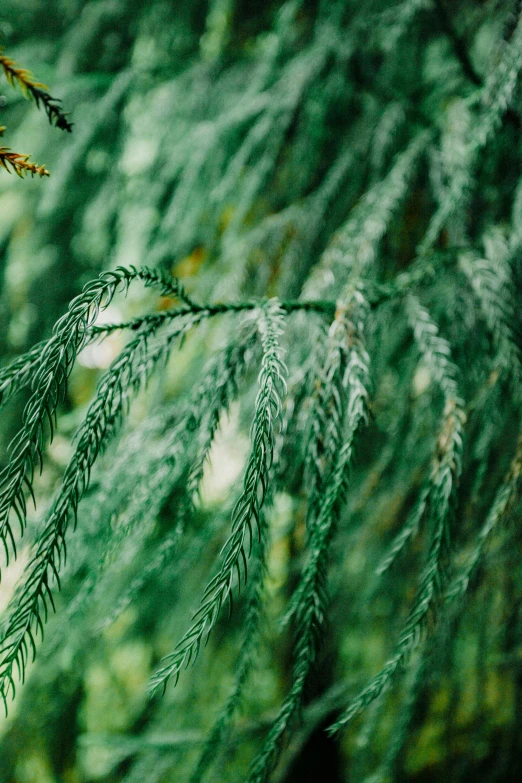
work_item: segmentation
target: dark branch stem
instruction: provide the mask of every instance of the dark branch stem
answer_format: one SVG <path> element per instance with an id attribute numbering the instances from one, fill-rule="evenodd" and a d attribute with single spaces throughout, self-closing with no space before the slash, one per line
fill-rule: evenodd
<path id="1" fill-rule="evenodd" d="M 115 331 L 128 329 L 137 330 L 145 324 L 158 323 L 178 317 L 194 314 L 202 314 L 204 318 L 234 312 L 244 312 L 253 310 L 263 305 L 266 300 L 247 300 L 239 302 L 204 304 L 198 304 L 187 298 L 184 305 L 164 312 L 148 314 L 125 322 L 95 325 L 89 328 L 88 333 L 90 338 L 107 335 Z M 409 273 L 404 273 L 402 278 L 394 282 L 379 284 L 374 284 L 364 292 L 370 306 L 374 309 L 385 301 L 402 296 L 412 288 L 435 275 L 435 268 L 431 263 L 426 264 L 426 259 L 419 259 L 417 263 L 413 264 Z M 309 312 L 314 312 L 334 318 L 338 302 L 330 300 L 297 300 L 282 300 L 279 305 L 288 314 L 300 311 Z M 455 251 L 451 250 L 446 256 L 453 257 Z"/>
<path id="2" fill-rule="evenodd" d="M 241 302 L 219 303 L 201 305 L 194 302 L 163 312 L 150 314 L 125 322 L 113 324 L 103 324 L 89 328 L 89 336 L 103 335 L 122 329 L 129 329 L 136 330 L 146 323 L 157 322 L 187 315 L 201 313 L 205 317 L 210 317 L 231 312 L 241 312 L 253 310 L 263 305 L 265 300 L 249 300 Z M 318 300 L 303 301 L 297 300 L 288 300 L 280 303 L 282 309 L 288 313 L 299 311 L 309 311 L 321 313 L 333 317 L 336 309 L 336 302 L 332 301 Z"/>

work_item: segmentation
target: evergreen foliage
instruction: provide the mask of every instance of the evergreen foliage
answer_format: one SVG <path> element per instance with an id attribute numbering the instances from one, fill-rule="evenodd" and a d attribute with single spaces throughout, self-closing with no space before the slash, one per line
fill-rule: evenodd
<path id="1" fill-rule="evenodd" d="M 0 48 L 0 65 L 7 80 L 11 86 L 18 85 L 25 96 L 34 100 L 38 108 L 42 106 L 48 118 L 49 122 L 64 130 L 71 132 L 72 126 L 59 104 L 59 99 L 55 99 L 48 93 L 46 85 L 35 80 L 30 72 L 26 69 L 21 68 L 10 58 L 4 55 Z M 30 156 L 13 152 L 8 148 L 0 147 L 0 165 L 7 171 L 11 170 L 22 178 L 28 171 L 31 175 L 50 176 L 45 166 L 35 164 L 29 160 Z M 6 130 L 2 125 L 0 129 L 0 136 Z"/>
<path id="2" fill-rule="evenodd" d="M 517 524 L 522 468 L 520 317 L 515 303 L 522 290 L 521 80 L 522 10 L 519 2 L 424 0 L 288 0 L 257 7 L 228 0 L 201 2 L 50 2 L 45 33 L 34 34 L 43 11 L 37 2 L 22 15 L 9 0 L 0 16 L 12 55 L 50 77 L 74 115 L 74 132 L 60 141 L 32 123 L 15 99 L 4 108 L 22 143 L 32 138 L 53 163 L 52 177 L 30 185 L 5 176 L 0 186 L 2 460 L 0 464 L 0 537 L 3 547 L 0 629 L 0 690 L 7 716 L 0 739 L 0 781 L 204 781 L 292 782 L 318 770 L 331 781 L 510 780 L 522 770 L 521 537 Z M 59 101 L 12 59 L 0 52 L 2 73 L 62 131 L 73 128 Z M 48 175 L 47 169 L 2 146 L 0 163 L 8 172 Z"/>

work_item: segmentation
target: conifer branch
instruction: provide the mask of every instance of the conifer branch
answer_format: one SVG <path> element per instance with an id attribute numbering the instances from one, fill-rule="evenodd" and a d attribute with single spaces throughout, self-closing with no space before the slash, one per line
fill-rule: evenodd
<path id="1" fill-rule="evenodd" d="M 25 174 L 38 175 L 41 177 L 45 176 L 49 176 L 49 171 L 42 165 L 36 164 L 30 161 L 30 155 L 16 153 L 5 147 L 0 147 L 0 165 L 9 173 L 13 172 L 23 179 Z"/>
<path id="2" fill-rule="evenodd" d="M 191 314 L 201 314 L 209 317 L 229 313 L 254 311 L 261 304 L 256 300 L 249 300 L 241 302 L 198 304 L 188 297 L 179 281 L 172 280 L 160 275 L 157 283 L 160 287 L 165 284 L 164 292 L 182 301 L 182 305 L 163 312 L 136 317 L 126 322 L 99 324 L 91 324 L 85 331 L 85 339 L 81 347 L 84 347 L 94 340 L 103 338 L 117 331 L 130 330 L 136 331 L 146 324 L 155 324 L 159 325 L 168 320 Z M 16 393 L 31 384 L 44 354 L 53 338 L 36 345 L 0 370 L 0 407 Z M 373 284 L 365 286 L 365 295 L 370 306 L 374 308 L 391 299 L 404 297 L 413 288 L 435 276 L 436 268 L 432 261 L 423 258 L 409 270 L 398 275 L 394 282 L 383 284 Z M 280 302 L 281 308 L 288 314 L 299 312 L 315 312 L 329 316 L 335 314 L 336 302 L 326 300 L 287 300 Z"/>
<path id="3" fill-rule="evenodd" d="M 8 82 L 12 86 L 18 85 L 23 94 L 26 98 L 32 98 L 35 102 L 38 109 L 42 105 L 50 123 L 63 130 L 70 132 L 72 131 L 72 125 L 67 118 L 67 114 L 63 110 L 60 105 L 60 99 L 53 98 L 49 93 L 46 85 L 36 80 L 29 70 L 20 67 L 11 59 L 4 55 L 0 48 L 0 65 Z"/>
<path id="4" fill-rule="evenodd" d="M 313 421 L 308 408 L 316 402 L 317 381 L 327 348 L 327 335 L 326 320 L 317 323 L 315 333 L 311 341 L 311 348 L 303 363 L 296 368 L 288 380 L 288 391 L 283 408 L 282 422 L 277 445 L 277 453 L 278 475 L 276 479 L 278 486 L 285 486 L 287 480 L 293 473 L 304 474 L 309 451 L 311 423 Z"/>
<path id="5" fill-rule="evenodd" d="M 339 442 L 345 416 L 347 367 L 349 352 L 349 342 L 348 335 L 351 325 L 345 314 L 337 316 L 331 325 L 328 340 L 326 360 L 316 373 L 315 387 L 309 414 L 309 430 L 305 461 L 306 484 L 313 489 L 308 502 L 307 524 L 309 528 L 315 524 L 319 502 L 327 483 L 331 466 L 340 447 Z M 287 615 L 286 622 L 291 618 Z"/>
<path id="6" fill-rule="evenodd" d="M 0 408 L 12 397 L 23 389 L 31 386 L 35 372 L 39 367 L 42 355 L 48 346 L 50 340 L 46 340 L 36 344 L 30 349 L 14 359 L 0 370 Z M 93 325 L 87 329 L 85 341 L 83 347 L 118 330 L 130 329 L 136 330 L 142 326 L 144 322 L 142 316 L 124 323 Z M 164 313 L 164 319 L 158 319 L 158 325 L 172 317 L 170 314 Z M 185 309 L 181 314 L 186 314 Z"/>
<path id="7" fill-rule="evenodd" d="M 176 318 L 184 315 L 201 313 L 206 317 L 212 317 L 229 313 L 237 313 L 253 311 L 263 304 L 263 300 L 253 299 L 235 302 L 221 302 L 200 304 L 193 301 L 168 311 L 138 317 L 126 322 L 96 326 L 91 327 L 90 333 L 105 335 L 114 331 L 128 329 L 138 329 L 146 323 L 155 322 L 159 323 L 166 318 Z M 288 314 L 299 312 L 314 312 L 328 316 L 334 316 L 336 304 L 334 300 L 284 300 L 280 302 L 281 309 Z M 387 288 L 378 297 L 379 302 L 385 299 L 400 294 Z"/>
<path id="8" fill-rule="evenodd" d="M 126 322 L 99 324 L 95 324 L 87 328 L 83 348 L 98 339 L 102 339 L 117 331 L 129 330 L 136 331 L 146 324 L 154 324 L 158 327 L 169 320 L 193 314 L 208 316 L 239 311 L 233 303 L 230 309 L 226 305 L 202 306 L 192 303 L 192 306 L 184 306 L 148 316 L 138 316 Z M 47 349 L 50 339 L 36 344 L 25 353 L 17 357 L 4 367 L 0 369 L 0 407 L 19 391 L 30 386 L 33 380 L 35 372 L 40 364 L 42 355 Z M 172 281 L 171 294 L 181 298 L 181 283 Z M 335 303 L 319 303 L 318 311 L 327 313 L 329 304 L 333 309 Z M 258 303 L 248 301 L 242 309 L 246 311 L 254 310 Z M 304 303 L 306 308 L 309 303 Z M 312 305 L 311 310 L 315 309 Z"/>
<path id="9" fill-rule="evenodd" d="M 43 463 L 43 443 L 46 420 L 49 424 L 51 441 L 57 407 L 64 394 L 68 377 L 78 353 L 85 344 L 88 333 L 100 310 L 109 304 L 117 290 L 122 286 L 126 290 L 133 280 L 140 279 L 148 286 L 157 284 L 163 292 L 175 295 L 179 288 L 177 281 L 168 278 L 161 272 L 146 268 L 139 270 L 133 268 L 125 269 L 120 267 L 112 272 L 103 273 L 98 279 L 86 285 L 82 293 L 71 302 L 68 312 L 56 323 L 52 338 L 43 345 L 39 361 L 31 382 L 31 396 L 24 410 L 22 427 L 10 445 L 9 461 L 0 474 L 0 539 L 3 544 L 8 562 L 10 549 L 16 554 L 16 546 L 10 518 L 11 509 L 16 513 L 22 535 L 25 529 L 26 509 L 24 485 L 31 491 L 35 468 Z M 27 378 L 18 363 L 18 379 Z M 11 384 L 14 389 L 15 380 L 11 376 Z"/>
<path id="10" fill-rule="evenodd" d="M 201 386 L 199 392 L 190 408 L 191 426 L 195 429 L 194 425 L 199 418 L 200 427 L 198 449 L 188 472 L 186 498 L 188 513 L 197 495 L 202 480 L 206 462 L 223 416 L 229 411 L 232 401 L 236 398 L 239 385 L 250 363 L 258 337 L 258 330 L 248 321 L 244 326 L 241 335 L 230 343 L 217 360 L 212 363 L 205 382 Z"/>
<path id="11" fill-rule="evenodd" d="M 335 733 L 351 724 L 355 718 L 375 700 L 387 692 L 410 655 L 418 646 L 426 630 L 429 618 L 433 614 L 445 580 L 444 562 L 450 547 L 450 522 L 455 500 L 456 488 L 462 468 L 463 428 L 465 417 L 462 401 L 459 396 L 456 378 L 456 369 L 451 360 L 451 351 L 447 341 L 439 335 L 437 327 L 431 320 L 429 314 L 414 297 L 410 296 L 407 303 L 408 313 L 415 339 L 428 366 L 443 395 L 444 407 L 441 426 L 437 439 L 429 480 L 429 491 L 425 508 L 429 523 L 429 543 L 427 555 L 419 579 L 417 591 L 405 624 L 401 632 L 393 655 L 378 673 L 349 705 L 342 715 L 329 729 L 329 733 Z"/>
<path id="12" fill-rule="evenodd" d="M 127 344 L 100 382 L 95 398 L 78 433 L 76 449 L 65 471 L 60 492 L 53 504 L 42 533 L 38 537 L 35 553 L 27 568 L 26 575 L 16 597 L 0 646 L 0 694 L 6 708 L 9 695 L 15 696 L 15 671 L 23 681 L 28 659 L 36 655 L 36 638 L 39 632 L 43 638 L 43 627 L 48 615 L 48 602 L 55 608 L 51 590 L 52 576 L 60 588 L 59 570 L 66 557 L 66 534 L 71 520 L 76 524 L 79 503 L 89 484 L 91 470 L 97 457 L 118 429 L 130 396 L 136 393 L 168 350 L 173 340 L 178 338 L 198 322 L 198 316 L 171 322 L 163 339 L 151 346 L 150 341 L 155 336 L 156 326 L 143 327 L 134 339 Z"/>
<path id="13" fill-rule="evenodd" d="M 337 448 L 334 461 L 328 476 L 314 522 L 309 534 L 309 556 L 297 589 L 293 612 L 296 622 L 296 638 L 291 687 L 263 744 L 249 771 L 248 783 L 263 783 L 267 781 L 280 753 L 285 732 L 292 724 L 301 708 L 304 689 L 310 672 L 316 660 L 320 642 L 321 630 L 325 622 L 327 582 L 327 570 L 331 543 L 343 504 L 349 471 L 353 458 L 356 439 L 362 427 L 368 420 L 368 357 L 362 343 L 361 328 L 346 320 L 347 314 L 341 309 L 332 330 L 332 350 L 327 361 L 333 360 L 333 368 L 338 365 L 339 348 L 334 344 L 340 339 L 348 342 L 348 353 L 346 366 L 341 382 L 344 389 L 344 416 L 340 422 L 335 436 L 328 435 L 326 441 L 331 449 L 335 438 Z M 325 377 L 332 379 L 339 374 L 334 370 L 325 372 Z M 357 296 L 359 307 L 363 307 L 363 301 Z"/>
<path id="14" fill-rule="evenodd" d="M 483 315 L 493 338 L 496 350 L 494 360 L 494 367 L 512 382 L 514 396 L 519 396 L 522 382 L 522 365 L 520 351 L 514 331 L 515 315 L 515 300 L 512 273 L 508 259 L 509 250 L 507 244 L 498 237 L 486 237 L 485 241 L 489 251 L 486 258 L 474 258 L 464 254 L 459 258 L 459 263 L 480 303 Z"/>
<path id="15" fill-rule="evenodd" d="M 465 566 L 448 587 L 445 597 L 447 601 L 452 602 L 463 598 L 482 560 L 485 547 L 493 530 L 501 523 L 509 518 L 519 493 L 522 471 L 522 435 L 519 435 L 516 451 L 507 474 L 496 495 L 486 519 L 475 540 L 475 546 Z"/>
<path id="16" fill-rule="evenodd" d="M 154 557 L 131 582 L 118 601 L 114 609 L 103 621 L 100 627 L 104 627 L 114 621 L 148 582 L 151 577 L 171 558 L 182 538 L 188 524 L 191 520 L 205 465 L 222 417 L 229 409 L 238 392 L 239 385 L 249 367 L 257 340 L 257 331 L 247 322 L 237 339 L 232 342 L 207 366 L 203 379 L 180 414 L 161 449 L 159 457 L 154 460 L 146 480 L 133 485 L 131 495 L 126 501 L 124 510 L 118 520 L 118 532 L 110 549 L 109 556 L 122 545 L 122 541 L 139 523 L 142 528 L 146 519 L 156 518 L 174 486 L 178 486 L 182 494 L 174 510 L 175 519 L 174 526 L 162 543 Z M 199 430 L 199 442 L 192 458 L 190 442 Z"/>
<path id="17" fill-rule="evenodd" d="M 263 356 L 259 378 L 259 387 L 251 433 L 252 448 L 245 473 L 243 491 L 234 508 L 232 515 L 232 532 L 223 548 L 224 560 L 217 574 L 208 584 L 203 595 L 202 604 L 193 617 L 193 623 L 173 652 L 164 659 L 165 664 L 151 679 L 151 690 L 153 694 L 166 688 L 168 680 L 172 678 L 175 685 L 182 670 L 195 660 L 204 637 L 208 636 L 217 621 L 223 604 L 231 600 L 235 576 L 239 588 L 242 580 L 246 580 L 247 562 L 253 542 L 254 526 L 259 527 L 261 520 L 260 514 L 266 494 L 273 457 L 276 425 L 281 411 L 281 398 L 285 390 L 284 378 L 286 370 L 282 362 L 279 344 L 283 314 L 277 300 L 270 300 L 261 311 L 258 323 L 263 349 Z"/>
<path id="18" fill-rule="evenodd" d="M 235 668 L 235 679 L 234 686 L 210 732 L 190 779 L 190 783 L 201 783 L 205 773 L 215 759 L 216 754 L 223 745 L 238 707 L 254 663 L 255 650 L 259 642 L 265 597 L 264 582 L 266 576 L 267 540 L 267 523 L 262 523 L 259 527 L 261 534 L 261 540 L 258 545 L 257 559 L 251 579 L 250 589 L 242 632 L 244 640 Z M 266 500 L 265 506 L 261 512 L 262 515 L 266 513 Z"/>
<path id="19" fill-rule="evenodd" d="M 443 393 L 445 402 L 445 412 L 443 416 L 443 424 L 437 440 L 432 465 L 437 465 L 440 449 L 446 447 L 446 437 L 455 439 L 454 446 L 460 454 L 462 448 L 462 437 L 460 433 L 465 419 L 462 402 L 458 396 L 456 381 L 456 369 L 449 359 L 450 348 L 446 341 L 438 335 L 437 327 L 431 322 L 428 312 L 422 308 L 413 296 L 409 296 L 408 307 L 411 324 L 424 359 L 432 372 Z M 432 471 L 406 523 L 396 536 L 377 569 L 377 574 L 382 574 L 389 569 L 401 552 L 417 531 L 430 506 L 432 493 L 434 489 L 433 480 L 439 481 L 437 474 Z M 453 466 L 459 475 L 461 469 L 460 460 Z M 458 430 L 452 433 L 447 429 L 457 425 Z M 457 410 L 457 419 L 453 421 L 453 410 Z M 452 421 L 449 425 L 448 415 Z"/>
<path id="20" fill-rule="evenodd" d="M 47 341 L 44 341 L 37 344 L 27 352 L 16 358 L 0 370 L 0 406 L 3 405 L 20 390 L 27 387 L 31 384 L 34 373 L 37 368 Z"/>
<path id="21" fill-rule="evenodd" d="M 420 648 L 416 653 L 415 658 L 406 678 L 404 693 L 400 711 L 389 739 L 382 763 L 374 774 L 365 779 L 364 783 L 385 783 L 395 771 L 397 760 L 404 748 L 410 728 L 415 718 L 415 710 L 424 685 L 428 667 L 429 657 L 422 644 Z"/>

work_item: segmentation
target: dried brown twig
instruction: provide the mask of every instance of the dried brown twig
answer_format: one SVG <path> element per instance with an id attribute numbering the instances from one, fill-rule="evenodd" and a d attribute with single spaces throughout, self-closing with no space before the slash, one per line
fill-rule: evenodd
<path id="1" fill-rule="evenodd" d="M 37 107 L 43 106 L 50 123 L 63 130 L 72 131 L 72 125 L 60 105 L 60 100 L 52 97 L 49 93 L 46 85 L 36 80 L 29 70 L 19 67 L 14 60 L 4 55 L 0 48 L 0 66 L 7 80 L 11 86 L 19 86 L 24 96 L 35 101 Z M 49 172 L 44 165 L 36 164 L 30 160 L 30 155 L 14 152 L 7 147 L 0 147 L 0 165 L 9 173 L 13 172 L 22 177 L 26 174 L 45 176 L 49 176 Z M 5 127 L 0 127 L 0 136 L 4 134 Z"/>

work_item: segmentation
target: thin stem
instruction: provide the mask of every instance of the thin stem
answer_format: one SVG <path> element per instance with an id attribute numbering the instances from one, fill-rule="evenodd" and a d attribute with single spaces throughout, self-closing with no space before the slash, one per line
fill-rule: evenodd
<path id="1" fill-rule="evenodd" d="M 165 320 L 189 314 L 203 314 L 204 318 L 234 312 L 243 312 L 257 309 L 265 304 L 265 300 L 247 300 L 240 302 L 198 304 L 192 301 L 188 304 L 159 313 L 148 314 L 123 322 L 95 325 L 89 328 L 88 336 L 93 338 L 99 335 L 107 335 L 115 331 L 127 329 L 137 330 L 147 323 L 161 322 Z M 421 258 L 422 264 L 412 266 L 411 270 L 400 275 L 393 282 L 381 284 L 373 284 L 366 294 L 369 306 L 374 309 L 384 302 L 393 298 L 399 298 L 405 295 L 415 286 L 436 275 L 435 265 L 427 264 Z M 332 300 L 282 300 L 280 304 L 281 309 L 288 314 L 300 311 L 313 312 L 326 315 L 333 319 L 337 309 L 337 302 Z"/>

